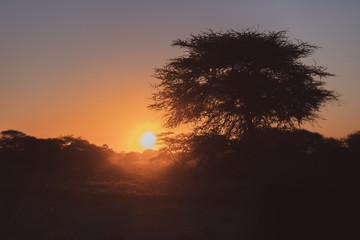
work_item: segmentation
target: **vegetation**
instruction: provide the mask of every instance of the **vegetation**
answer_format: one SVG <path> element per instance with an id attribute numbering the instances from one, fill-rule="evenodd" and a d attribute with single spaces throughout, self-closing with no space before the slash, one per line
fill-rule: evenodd
<path id="1" fill-rule="evenodd" d="M 287 129 L 301 124 L 305 121 L 314 120 L 318 117 L 318 111 L 323 104 L 337 99 L 335 93 L 324 88 L 325 83 L 322 79 L 333 75 L 327 72 L 324 67 L 315 65 L 310 66 L 303 63 L 301 59 L 310 56 L 318 47 L 301 41 L 291 41 L 286 35 L 286 31 L 274 32 L 261 32 L 251 29 L 240 31 L 231 30 L 224 32 L 217 32 L 209 31 L 194 35 L 187 39 L 174 41 L 172 45 L 185 49 L 186 54 L 171 60 L 163 67 L 155 69 L 155 77 L 161 80 L 159 84 L 154 86 L 156 91 L 153 95 L 154 103 L 148 106 L 152 109 L 164 111 L 165 127 L 174 127 L 184 123 L 194 123 L 196 132 L 221 134 L 229 138 L 238 138 L 257 129 L 266 129 L 272 127 Z"/>
<path id="2" fill-rule="evenodd" d="M 268 130 L 249 139 L 229 142 L 223 136 L 211 135 L 179 138 L 170 146 L 173 153 L 148 151 L 141 153 L 116 153 L 105 147 L 97 146 L 79 138 L 67 137 L 39 139 L 14 130 L 1 132 L 0 143 L 0 224 L 4 227 L 0 233 L 1 239 L 106 239 L 110 240 L 138 238 L 157 239 L 218 239 L 223 237 L 227 239 L 262 239 L 266 238 L 283 239 L 337 239 L 354 234 L 357 227 L 352 225 L 351 218 L 356 217 L 359 198 L 357 192 L 360 182 L 358 174 L 360 150 L 357 132 L 344 139 L 325 138 L 319 134 L 302 130 L 292 131 Z M 182 140 L 186 142 L 185 150 L 181 150 Z"/>

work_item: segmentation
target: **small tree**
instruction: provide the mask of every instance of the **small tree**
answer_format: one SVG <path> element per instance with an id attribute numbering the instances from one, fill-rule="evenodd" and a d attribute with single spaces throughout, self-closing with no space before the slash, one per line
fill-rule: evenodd
<path id="1" fill-rule="evenodd" d="M 160 110 L 164 111 L 165 127 L 175 127 L 181 124 L 193 123 L 195 131 L 208 132 L 222 134 L 230 138 L 238 138 L 242 135 L 250 133 L 257 129 L 274 127 L 279 128 L 292 128 L 306 121 L 312 121 L 319 117 L 317 113 L 324 103 L 337 99 L 333 91 L 326 90 L 322 79 L 333 75 L 327 72 L 325 67 L 315 65 L 311 66 L 304 64 L 301 59 L 309 56 L 319 47 L 300 41 L 291 41 L 286 35 L 286 31 L 272 32 L 261 32 L 251 29 L 240 31 L 231 30 L 224 32 L 205 31 L 197 35 L 191 35 L 187 40 L 175 40 L 172 45 L 186 50 L 186 54 L 171 60 L 163 67 L 155 69 L 155 77 L 159 79 L 160 83 L 154 86 L 156 91 L 152 97 L 154 103 L 149 106 L 150 109 Z"/>

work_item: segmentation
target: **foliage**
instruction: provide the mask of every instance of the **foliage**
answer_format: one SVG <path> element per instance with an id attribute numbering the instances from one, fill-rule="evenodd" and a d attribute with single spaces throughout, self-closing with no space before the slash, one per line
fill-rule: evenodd
<path id="1" fill-rule="evenodd" d="M 360 131 L 357 131 L 353 133 L 348 135 L 345 141 L 348 147 L 352 149 L 356 149 L 359 150 L 360 148 Z"/>
<path id="2" fill-rule="evenodd" d="M 214 162 L 213 160 L 221 158 L 231 146 L 231 141 L 228 141 L 223 135 L 209 134 L 203 134 L 201 135 L 192 133 L 184 134 L 175 134 L 172 132 L 167 132 L 158 135 L 159 140 L 158 143 L 163 146 L 160 150 L 170 153 L 172 158 L 176 163 L 183 164 L 190 161 L 195 162 L 197 167 L 203 167 Z"/>
<path id="3" fill-rule="evenodd" d="M 1 131 L 0 138 L 0 154 L 1 178 L 4 179 L 8 178 L 8 180 L 14 178 L 14 181 L 23 181 L 30 182 L 34 181 L 45 182 L 75 182 L 84 181 L 90 179 L 104 179 L 114 174 L 114 168 L 108 163 L 107 159 L 113 152 L 109 149 L 96 146 L 83 139 L 70 136 L 66 136 L 57 138 L 41 139 L 36 138 L 15 130 Z"/>
<path id="4" fill-rule="evenodd" d="M 222 134 L 230 138 L 237 138 L 256 129 L 262 129 L 272 127 L 288 129 L 301 124 L 305 121 L 312 121 L 319 117 L 318 112 L 323 104 L 337 99 L 335 93 L 324 88 L 325 83 L 322 79 L 333 75 L 327 72 L 325 68 L 321 66 L 304 64 L 301 59 L 312 55 L 318 47 L 301 41 L 291 41 L 286 35 L 286 31 L 272 32 L 261 32 L 251 29 L 240 31 L 231 30 L 224 32 L 214 32 L 210 30 L 196 35 L 192 35 L 187 39 L 174 41 L 172 45 L 186 50 L 186 54 L 171 60 L 163 67 L 155 69 L 155 77 L 160 80 L 160 84 L 154 86 L 156 92 L 152 95 L 153 103 L 148 107 L 155 110 L 164 111 L 165 126 L 173 128 L 181 124 L 193 123 L 195 132 Z"/>
<path id="5" fill-rule="evenodd" d="M 126 153 L 116 154 L 107 148 L 99 147 L 79 138 L 67 137 L 39 139 L 14 130 L 4 131 L 0 134 L 0 221 L 2 228 L 0 239 L 127 239 L 139 231 L 146 218 L 160 228 L 149 228 L 149 232 L 140 232 L 140 238 L 146 235 L 153 239 L 171 239 L 177 231 L 182 231 L 184 225 L 189 225 L 188 219 L 200 219 L 190 224 L 196 229 L 212 229 L 213 238 L 207 234 L 196 239 L 224 239 L 224 232 L 229 232 L 225 239 L 238 239 L 240 234 L 246 239 L 295 239 L 331 239 L 341 239 L 345 232 L 353 236 L 357 229 L 356 223 L 351 221 L 358 216 L 359 160 L 359 131 L 342 140 L 326 138 L 319 134 L 301 130 L 287 131 L 270 129 L 255 132 L 253 137 L 230 141 L 224 135 L 208 134 L 185 134 L 173 138 L 170 133 L 163 135 L 164 140 L 171 143 L 169 147 L 176 160 L 190 159 L 183 164 L 179 161 L 161 166 L 154 157 L 155 151 L 149 150 L 142 153 Z M 248 224 L 242 230 L 237 227 L 244 223 Z M 114 160 L 119 161 L 121 168 L 116 167 Z M 194 159 L 198 162 L 194 165 L 188 163 Z M 137 175 L 128 174 L 132 169 Z M 185 213 L 183 217 L 179 218 L 179 213 Z"/>

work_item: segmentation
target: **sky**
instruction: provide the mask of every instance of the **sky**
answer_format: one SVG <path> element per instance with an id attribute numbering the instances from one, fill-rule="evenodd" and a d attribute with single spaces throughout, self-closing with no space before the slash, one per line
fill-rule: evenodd
<path id="1" fill-rule="evenodd" d="M 340 138 L 360 129 L 360 13 L 360 1 L 354 0 L 232 0 L 213 1 L 209 0 L 175 1 L 67 0 L 1 0 L 0 5 L 0 130 L 15 129 L 30 135 L 43 138 L 71 135 L 78 136 L 98 145 L 106 144 L 117 151 L 143 151 L 138 141 L 141 134 L 147 131 L 163 132 L 161 114 L 147 109 L 153 89 L 149 85 L 157 82 L 153 75 L 155 67 L 161 67 L 170 59 L 183 54 L 180 50 L 169 46 L 173 40 L 186 38 L 191 34 L 196 34 L 207 29 L 218 31 L 230 29 L 240 30 L 253 27 L 263 31 L 288 30 L 288 36 L 292 39 L 299 39 L 321 47 L 312 57 L 304 61 L 327 67 L 328 71 L 337 75 L 326 80 L 328 89 L 335 90 L 340 96 L 340 102 L 326 105 L 321 112 L 322 118 L 315 125 L 305 124 L 306 129 L 318 132 L 326 136 Z"/>

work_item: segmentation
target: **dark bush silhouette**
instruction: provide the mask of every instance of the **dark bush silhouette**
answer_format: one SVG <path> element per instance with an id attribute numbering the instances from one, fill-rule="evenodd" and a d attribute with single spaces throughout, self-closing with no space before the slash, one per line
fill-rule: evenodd
<path id="1" fill-rule="evenodd" d="M 113 171 L 107 160 L 112 151 L 109 149 L 98 147 L 82 139 L 69 136 L 51 139 L 38 139 L 17 131 L 11 130 L 7 131 L 3 131 L 0 140 L 0 158 L 3 172 L 0 176 L 7 181 L 22 181 L 26 182 L 51 183 L 76 182 L 94 179 L 100 180 L 110 176 Z"/>
<path id="2" fill-rule="evenodd" d="M 163 136 L 169 144 L 171 153 L 162 150 L 158 156 L 154 150 L 141 153 L 116 153 L 105 147 L 99 147 L 79 138 L 63 137 L 48 139 L 39 139 L 14 130 L 3 131 L 0 140 L 0 210 L 1 238 L 8 239 L 128 239 L 136 233 L 138 238 L 163 239 L 194 237 L 201 239 L 303 239 L 336 239 L 356 236 L 357 222 L 353 220 L 359 214 L 357 189 L 360 185 L 358 155 L 356 144 L 357 132 L 342 140 L 330 138 L 304 130 L 282 131 L 274 128 L 255 132 L 253 137 L 230 141 L 222 135 L 210 134 L 201 135 L 191 134 L 172 139 L 170 134 Z"/>
<path id="3" fill-rule="evenodd" d="M 360 153 L 360 131 L 357 131 L 347 136 L 347 139 L 346 137 L 345 142 L 349 150 L 349 151 L 356 152 Z"/>
<path id="4" fill-rule="evenodd" d="M 110 149 L 96 146 L 82 139 L 69 136 L 49 139 L 39 139 L 15 130 L 1 131 L 0 145 L 0 239 L 7 239 L 123 239 L 128 214 L 122 207 L 105 200 L 98 194 L 110 187 L 110 184 L 103 184 L 103 190 L 96 187 L 108 181 L 118 181 L 123 178 L 123 174 L 116 166 L 111 164 L 108 160 L 109 155 L 114 154 Z M 100 211 L 99 204 L 109 204 L 112 211 Z M 96 203 L 91 196 L 99 196 Z M 103 223 L 99 223 L 98 219 L 102 219 Z M 120 204 L 123 200 L 118 198 Z"/>
<path id="5" fill-rule="evenodd" d="M 230 204 L 229 199 L 235 200 L 238 204 L 254 211 L 251 216 L 257 219 L 245 239 L 336 239 L 356 235 L 356 228 L 354 220 L 359 213 L 357 189 L 360 185 L 360 178 L 357 172 L 359 168 L 358 157 L 355 161 L 353 153 L 349 154 L 350 148 L 341 140 L 326 138 L 319 134 L 304 130 L 284 131 L 272 129 L 259 132 L 251 138 L 244 139 L 240 141 L 222 141 L 222 136 L 211 135 L 199 136 L 194 135 L 191 139 L 183 139 L 194 148 L 187 148 L 186 155 L 181 155 L 184 162 L 198 160 L 197 168 L 177 176 L 172 172 L 175 187 L 179 181 L 187 185 L 188 194 L 202 203 L 212 201 Z"/>

